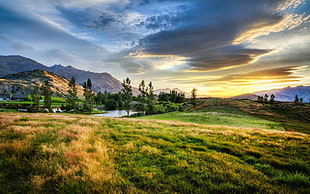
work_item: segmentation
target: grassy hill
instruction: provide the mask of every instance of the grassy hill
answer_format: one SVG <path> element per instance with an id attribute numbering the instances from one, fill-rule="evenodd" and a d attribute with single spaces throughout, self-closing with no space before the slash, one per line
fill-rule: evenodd
<path id="1" fill-rule="evenodd" d="M 140 119 L 166 120 L 188 122 L 193 123 L 215 125 L 239 127 L 269 129 L 273 130 L 292 131 L 296 131 L 310 134 L 310 104 L 279 103 L 269 104 L 259 103 L 254 101 L 246 100 L 213 99 L 209 99 L 205 100 L 201 100 L 196 107 L 184 112 L 175 112 L 166 114 L 150 115 L 142 117 Z"/>
<path id="2" fill-rule="evenodd" d="M 45 71 L 40 69 L 35 69 L 37 70 L 21 72 L 15 74 L 11 74 L 4 76 L 0 78 L 0 92 L 3 93 L 4 91 L 14 93 L 22 93 L 31 94 L 36 86 L 40 87 L 44 82 L 44 81 L 48 80 L 51 86 L 51 90 L 52 90 L 55 96 L 64 96 L 68 94 L 68 90 L 69 88 L 68 86 L 69 80 L 54 73 Z M 83 93 L 83 89 L 82 86 L 78 85 L 77 86 L 78 96 L 82 97 Z"/>
<path id="3" fill-rule="evenodd" d="M 310 193 L 310 136 L 304 133 L 280 131 L 281 127 L 276 121 L 264 124 L 263 118 L 257 118 L 245 113 L 239 114 L 246 118 L 244 122 L 238 122 L 232 118 L 237 111 L 231 106 L 218 105 L 222 110 L 217 109 L 205 114 L 204 110 L 215 108 L 204 106 L 192 112 L 178 113 L 171 114 L 194 114 L 189 120 L 195 123 L 168 120 L 164 121 L 143 119 L 122 119 L 95 117 L 80 115 L 58 114 L 42 114 L 0 113 L 0 193 L 121 193 Z M 195 114 L 202 115 L 210 120 L 220 119 L 218 123 L 214 122 L 209 125 L 199 119 L 195 119 Z M 168 114 L 161 117 L 173 117 Z M 265 130 L 269 127 L 277 130 Z M 225 118 L 215 115 L 219 114 Z M 243 123 L 250 123 L 252 126 Z"/>

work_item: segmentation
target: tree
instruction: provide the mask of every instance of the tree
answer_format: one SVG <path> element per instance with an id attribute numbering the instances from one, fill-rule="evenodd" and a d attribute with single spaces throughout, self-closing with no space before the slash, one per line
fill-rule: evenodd
<path id="1" fill-rule="evenodd" d="M 273 103 L 275 98 L 275 95 L 273 94 L 271 94 L 270 99 L 270 103 Z"/>
<path id="2" fill-rule="evenodd" d="M 32 94 L 31 93 L 31 97 L 33 102 L 34 110 L 36 112 L 38 112 L 39 108 L 39 104 L 41 96 L 40 96 L 39 92 L 39 88 L 40 87 L 36 86 L 35 87 Z"/>
<path id="3" fill-rule="evenodd" d="M 149 114 L 151 114 L 155 112 L 155 98 L 153 86 L 151 81 L 150 81 L 147 88 L 147 111 L 145 111 Z"/>
<path id="4" fill-rule="evenodd" d="M 266 93 L 264 97 L 264 102 L 267 103 L 268 101 L 268 95 Z"/>
<path id="5" fill-rule="evenodd" d="M 72 76 L 72 77 L 68 84 L 69 88 L 68 92 L 69 94 L 68 99 L 67 97 L 67 102 L 68 102 L 71 109 L 76 110 L 77 108 L 78 97 L 77 96 L 77 91 L 76 82 L 74 76 Z"/>
<path id="6" fill-rule="evenodd" d="M 300 101 L 301 104 L 303 102 L 303 98 L 300 98 L 299 102 Z"/>
<path id="7" fill-rule="evenodd" d="M 145 111 L 146 106 L 145 108 L 145 106 L 147 99 L 146 100 L 147 92 L 148 88 L 145 85 L 145 83 L 143 79 L 139 85 L 139 89 L 138 87 L 140 94 L 138 96 L 138 102 L 139 100 L 138 108 L 139 110 L 144 111 Z"/>
<path id="8" fill-rule="evenodd" d="M 294 103 L 298 103 L 299 101 L 298 95 L 295 95 L 295 98 Z"/>
<path id="9" fill-rule="evenodd" d="M 51 88 L 48 80 L 45 80 L 43 86 L 42 84 L 42 88 L 44 99 L 44 104 L 45 108 L 49 109 L 48 110 L 48 112 L 53 112 L 51 106 L 51 97 L 53 93 L 51 90 Z"/>
<path id="10" fill-rule="evenodd" d="M 122 90 L 123 95 L 124 99 L 124 105 L 123 103 L 124 108 L 127 112 L 128 117 L 130 115 L 129 112 L 132 107 L 132 86 L 130 85 L 131 83 L 130 79 L 127 76 L 126 80 L 123 80 L 122 87 L 123 87 Z"/>
<path id="11" fill-rule="evenodd" d="M 84 91 L 83 95 L 85 98 L 84 105 L 83 105 L 85 110 L 91 114 L 93 108 L 94 98 L 94 94 L 92 90 L 91 91 L 92 85 L 92 83 L 90 79 L 88 79 L 86 83 L 85 81 L 83 84 Z"/>
<path id="12" fill-rule="evenodd" d="M 196 98 L 197 94 L 197 90 L 198 89 L 194 88 L 193 89 L 191 92 L 191 102 L 194 107 L 196 107 L 196 102 L 197 104 Z"/>

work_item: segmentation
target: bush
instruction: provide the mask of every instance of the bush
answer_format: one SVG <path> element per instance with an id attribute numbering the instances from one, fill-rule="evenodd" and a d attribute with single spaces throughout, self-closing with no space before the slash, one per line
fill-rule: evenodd
<path id="1" fill-rule="evenodd" d="M 310 184 L 309 177 L 306 176 L 301 173 L 296 172 L 296 173 L 293 174 L 291 173 L 284 176 L 282 175 L 279 176 L 274 179 L 275 180 L 279 183 L 288 185 L 292 187 L 301 187 L 305 186 L 306 187 L 310 186 Z"/>

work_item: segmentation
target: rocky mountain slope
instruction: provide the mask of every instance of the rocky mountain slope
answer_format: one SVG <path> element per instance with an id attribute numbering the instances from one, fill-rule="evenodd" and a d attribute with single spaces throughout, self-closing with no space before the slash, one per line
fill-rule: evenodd
<path id="1" fill-rule="evenodd" d="M 102 92 L 106 91 L 110 93 L 117 93 L 121 91 L 122 87 L 121 82 L 108 73 L 96 73 L 77 69 L 71 66 L 53 65 L 55 66 L 50 67 L 49 70 L 68 79 L 71 79 L 73 75 L 74 76 L 76 80 L 76 82 L 82 85 L 88 78 L 91 79 L 93 85 L 92 90 L 96 92 Z"/>
<path id="2" fill-rule="evenodd" d="M 40 87 L 43 84 L 45 80 L 48 80 L 51 86 L 51 90 L 53 91 L 55 97 L 56 96 L 64 96 L 68 94 L 68 84 L 69 80 L 65 78 L 54 73 L 48 72 L 44 70 L 38 69 L 37 70 L 20 72 L 15 74 L 11 74 L 4 76 L 0 78 L 0 93 L 12 93 L 31 94 L 36 85 Z M 77 86 L 78 92 L 78 96 L 82 96 L 83 94 L 83 90 L 82 86 L 78 85 Z"/>
<path id="3" fill-rule="evenodd" d="M 25 71 L 31 71 L 37 69 L 41 69 L 46 70 L 49 68 L 31 59 L 16 55 L 17 56 L 13 55 L 11 56 L 0 56 L 0 77 L 10 74 L 12 74 Z"/>

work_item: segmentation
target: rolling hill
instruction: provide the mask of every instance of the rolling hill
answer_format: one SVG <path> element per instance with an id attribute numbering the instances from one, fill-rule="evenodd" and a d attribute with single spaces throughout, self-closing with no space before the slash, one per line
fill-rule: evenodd
<path id="1" fill-rule="evenodd" d="M 68 84 L 69 80 L 65 78 L 54 73 L 39 69 L 35 69 L 37 70 L 20 72 L 15 74 L 11 74 L 4 76 L 0 78 L 0 93 L 7 93 L 5 92 L 14 93 L 21 93 L 28 94 L 32 93 L 33 90 L 35 86 L 40 86 L 43 84 L 45 80 L 49 80 L 49 81 L 51 85 L 51 89 L 53 92 L 55 96 L 63 96 L 68 94 L 67 90 L 69 89 Z M 78 96 L 82 96 L 83 94 L 83 90 L 82 86 L 78 85 L 77 86 L 78 92 Z"/>

